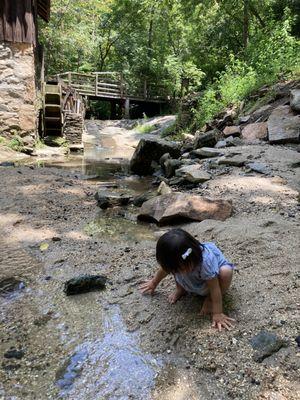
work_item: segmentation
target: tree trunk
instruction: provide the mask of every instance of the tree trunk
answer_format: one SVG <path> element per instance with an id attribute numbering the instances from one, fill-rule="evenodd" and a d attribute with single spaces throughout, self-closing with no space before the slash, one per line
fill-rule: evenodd
<path id="1" fill-rule="evenodd" d="M 248 44 L 249 32 L 249 0 L 244 0 L 244 14 L 243 33 L 243 40 L 244 48 L 246 49 Z"/>

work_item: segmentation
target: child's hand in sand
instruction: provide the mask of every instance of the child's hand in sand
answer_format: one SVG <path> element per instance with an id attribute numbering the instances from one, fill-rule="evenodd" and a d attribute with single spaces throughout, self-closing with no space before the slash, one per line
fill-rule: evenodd
<path id="1" fill-rule="evenodd" d="M 223 327 L 224 328 L 228 330 L 230 330 L 235 326 L 231 323 L 235 321 L 234 319 L 230 318 L 224 314 L 222 313 L 218 314 L 213 314 L 212 321 L 212 327 L 216 328 L 220 333 Z"/>
<path id="2" fill-rule="evenodd" d="M 152 279 L 143 283 L 139 288 L 142 294 L 148 294 L 153 295 L 157 285 L 153 279 Z"/>

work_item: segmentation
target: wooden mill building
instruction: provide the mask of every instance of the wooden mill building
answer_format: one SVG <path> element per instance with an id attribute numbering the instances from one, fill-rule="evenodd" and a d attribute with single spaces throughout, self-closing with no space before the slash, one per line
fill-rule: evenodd
<path id="1" fill-rule="evenodd" d="M 38 41 L 38 32 L 37 28 L 38 20 L 38 16 L 48 23 L 50 16 L 50 0 L 0 0 L 0 135 L 9 137 L 12 135 L 17 134 L 29 142 L 33 140 L 36 134 L 37 126 L 37 118 L 39 106 L 38 101 L 38 94 L 42 68 L 41 67 L 41 53 Z"/>

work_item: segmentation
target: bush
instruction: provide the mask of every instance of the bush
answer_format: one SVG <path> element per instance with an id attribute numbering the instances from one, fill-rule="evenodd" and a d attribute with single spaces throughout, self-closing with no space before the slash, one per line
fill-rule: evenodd
<path id="1" fill-rule="evenodd" d="M 229 63 L 223 72 L 219 74 L 216 80 L 208 86 L 199 102 L 199 107 L 194 111 L 194 120 L 193 124 L 194 128 L 200 127 L 211 120 L 214 116 L 227 107 L 234 104 L 238 105 L 242 99 L 246 98 L 261 86 L 267 84 L 271 84 L 281 79 L 295 77 L 300 71 L 300 42 L 289 34 L 289 26 L 287 20 L 280 26 L 275 28 L 268 27 L 271 33 L 267 35 L 265 32 L 253 38 L 243 56 L 243 59 L 237 59 L 232 55 Z"/>

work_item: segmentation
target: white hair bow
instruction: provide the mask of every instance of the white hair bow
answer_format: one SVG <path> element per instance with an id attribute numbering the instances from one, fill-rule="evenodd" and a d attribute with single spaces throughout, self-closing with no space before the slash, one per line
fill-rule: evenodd
<path id="1" fill-rule="evenodd" d="M 184 254 L 182 254 L 182 259 L 185 260 L 186 260 L 186 259 L 192 252 L 192 248 L 188 248 Z"/>

